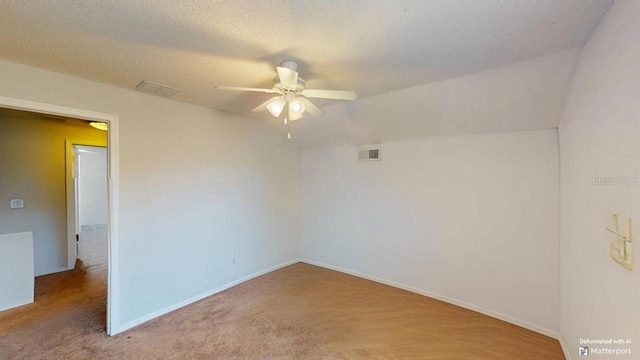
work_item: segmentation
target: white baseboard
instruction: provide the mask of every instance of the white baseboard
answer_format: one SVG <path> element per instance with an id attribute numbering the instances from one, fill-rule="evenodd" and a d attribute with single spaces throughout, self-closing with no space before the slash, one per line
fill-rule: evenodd
<path id="1" fill-rule="evenodd" d="M 73 267 L 60 267 L 53 269 L 51 269 L 46 272 L 38 274 L 34 274 L 34 277 L 38 277 L 48 275 L 59 273 L 67 271 L 72 270 L 76 267 L 75 266 Z"/>
<path id="2" fill-rule="evenodd" d="M 560 333 L 557 339 L 560 343 L 562 349 L 566 360 L 572 360 L 572 357 L 568 347 L 562 335 Z"/>
<path id="3" fill-rule="evenodd" d="M 128 330 L 143 323 L 168 313 L 223 291 L 247 281 L 271 272 L 290 265 L 300 262 L 300 259 L 295 259 L 257 272 L 234 281 L 214 289 L 187 299 L 178 303 L 146 315 L 134 320 L 121 325 L 118 330 L 110 335 L 113 335 Z"/>
<path id="4" fill-rule="evenodd" d="M 380 283 L 405 290 L 442 301 L 458 306 L 513 324 L 555 339 L 559 339 L 560 335 L 558 332 L 544 328 L 534 324 L 500 313 L 452 298 L 413 287 L 362 273 L 355 271 L 302 258 L 302 262 L 340 272 L 355 276 Z"/>

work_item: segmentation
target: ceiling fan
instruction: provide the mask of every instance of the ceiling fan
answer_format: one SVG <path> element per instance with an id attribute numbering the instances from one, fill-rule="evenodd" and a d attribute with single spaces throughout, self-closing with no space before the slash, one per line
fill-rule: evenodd
<path id="1" fill-rule="evenodd" d="M 285 108 L 288 109 L 284 120 L 285 124 L 289 121 L 294 121 L 300 119 L 305 111 L 314 116 L 321 116 L 325 112 L 306 98 L 317 98 L 341 100 L 356 100 L 358 96 L 354 91 L 332 90 L 323 90 L 305 89 L 305 81 L 298 76 L 298 63 L 291 60 L 285 60 L 276 68 L 278 75 L 274 79 L 274 85 L 272 89 L 228 86 L 216 86 L 216 89 L 225 90 L 259 92 L 277 94 L 278 95 L 264 102 L 251 111 L 257 112 L 268 110 L 274 117 L 279 117 Z"/>

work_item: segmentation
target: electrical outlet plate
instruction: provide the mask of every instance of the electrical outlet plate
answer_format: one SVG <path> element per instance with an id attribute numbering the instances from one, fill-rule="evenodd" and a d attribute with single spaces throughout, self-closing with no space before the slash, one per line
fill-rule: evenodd
<path id="1" fill-rule="evenodd" d="M 614 228 L 605 228 L 616 236 L 616 240 L 611 243 L 610 248 L 610 255 L 612 259 L 630 271 L 633 269 L 633 253 L 632 230 L 632 223 L 631 219 L 617 214 L 613 214 Z"/>

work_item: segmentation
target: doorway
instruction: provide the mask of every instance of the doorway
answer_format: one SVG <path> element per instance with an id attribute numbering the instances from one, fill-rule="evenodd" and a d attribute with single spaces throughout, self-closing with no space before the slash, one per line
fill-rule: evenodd
<path id="1" fill-rule="evenodd" d="M 108 165 L 108 154 L 106 145 L 79 141 L 67 140 L 66 145 L 67 211 L 67 232 L 69 269 L 73 268 L 77 259 L 81 261 L 84 267 L 91 270 L 99 270 L 107 267 L 108 257 L 108 234 L 107 230 L 108 218 L 108 185 L 107 181 Z"/>
<path id="2" fill-rule="evenodd" d="M 107 334 L 114 335 L 119 332 L 119 289 L 118 234 L 119 173 L 118 169 L 119 159 L 119 143 L 118 138 L 119 120 L 118 116 L 114 115 L 67 107 L 19 99 L 0 96 L 0 108 L 4 108 L 38 113 L 46 115 L 70 117 L 77 119 L 105 123 L 109 128 L 108 134 L 107 165 L 107 208 L 108 220 L 106 224 L 107 242 L 107 317 L 106 326 Z"/>

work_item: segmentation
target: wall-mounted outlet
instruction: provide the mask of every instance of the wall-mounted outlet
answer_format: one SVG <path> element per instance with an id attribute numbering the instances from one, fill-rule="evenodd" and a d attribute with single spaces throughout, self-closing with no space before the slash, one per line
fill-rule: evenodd
<path id="1" fill-rule="evenodd" d="M 236 258 L 233 258 L 233 262 L 235 265 L 236 261 Z"/>

